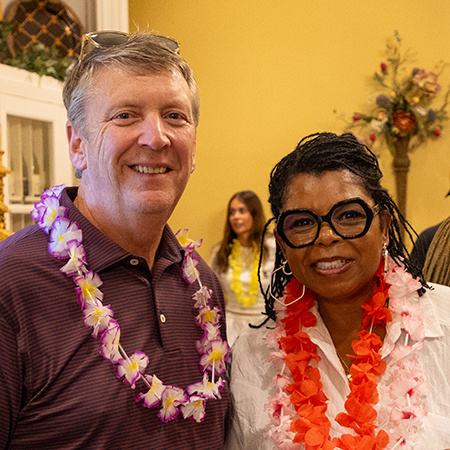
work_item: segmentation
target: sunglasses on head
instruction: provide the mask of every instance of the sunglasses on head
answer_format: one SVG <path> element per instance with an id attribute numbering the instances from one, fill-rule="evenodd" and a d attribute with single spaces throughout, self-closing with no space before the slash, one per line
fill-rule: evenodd
<path id="1" fill-rule="evenodd" d="M 121 46 L 127 43 L 133 36 L 132 34 L 118 31 L 95 31 L 83 35 L 82 37 L 79 61 L 82 61 L 94 48 L 105 48 Z M 159 35 L 152 35 L 153 38 L 175 53 L 179 54 L 179 45 L 177 41 L 167 37 Z"/>

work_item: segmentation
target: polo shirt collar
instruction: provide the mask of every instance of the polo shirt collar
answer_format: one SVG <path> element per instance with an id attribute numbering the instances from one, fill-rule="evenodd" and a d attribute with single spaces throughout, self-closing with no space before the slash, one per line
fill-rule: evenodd
<path id="1" fill-rule="evenodd" d="M 70 187 L 64 189 L 61 194 L 60 204 L 68 209 L 67 217 L 71 221 L 76 221 L 83 234 L 83 244 L 86 254 L 89 270 L 96 272 L 100 272 L 106 268 L 122 260 L 129 258 L 133 255 L 128 252 L 110 239 L 94 226 L 76 207 L 73 202 L 77 195 L 78 187 Z M 176 238 L 168 225 L 166 223 L 157 256 L 158 264 L 163 264 L 164 268 L 171 264 L 176 263 L 180 264 L 182 260 L 182 250 Z"/>

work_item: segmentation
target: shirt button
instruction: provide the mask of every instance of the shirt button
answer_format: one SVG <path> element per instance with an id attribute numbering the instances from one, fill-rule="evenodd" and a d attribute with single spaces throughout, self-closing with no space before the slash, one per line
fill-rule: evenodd
<path id="1" fill-rule="evenodd" d="M 134 258 L 130 260 L 130 264 L 134 266 L 135 266 L 139 264 L 139 260 L 135 258 Z"/>
<path id="2" fill-rule="evenodd" d="M 161 313 L 160 318 L 161 322 L 164 323 L 166 322 L 166 317 L 162 314 Z"/>

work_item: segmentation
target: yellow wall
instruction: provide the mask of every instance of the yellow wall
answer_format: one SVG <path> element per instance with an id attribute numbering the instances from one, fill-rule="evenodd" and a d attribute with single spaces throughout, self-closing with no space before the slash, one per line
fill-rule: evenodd
<path id="1" fill-rule="evenodd" d="M 149 29 L 175 38 L 181 43 L 181 52 L 193 68 L 201 93 L 201 113 L 197 145 L 197 168 L 179 205 L 170 221 L 172 229 L 189 228 L 191 237 L 205 239 L 200 253 L 208 259 L 210 247 L 221 238 L 227 201 L 236 190 L 253 189 L 266 205 L 269 172 L 276 162 L 293 149 L 302 136 L 319 131 L 342 132 L 345 124 L 334 111 L 351 117 L 353 111 L 366 109 L 371 92 L 371 77 L 383 59 L 386 39 L 398 29 L 406 48 L 411 48 L 416 56 L 417 65 L 431 71 L 439 60 L 450 62 L 450 3 L 446 0 L 379 0 L 375 1 L 357 0 L 130 0 L 130 29 Z M 441 138 L 417 149 L 412 156 L 407 209 L 408 218 L 418 232 L 450 215 L 450 198 L 444 199 L 450 185 L 450 121 Z M 394 194 L 394 180 L 389 152 L 382 150 L 380 162 L 385 175 L 384 185 Z M 443 85 L 450 85 L 450 66 L 440 79 Z"/>

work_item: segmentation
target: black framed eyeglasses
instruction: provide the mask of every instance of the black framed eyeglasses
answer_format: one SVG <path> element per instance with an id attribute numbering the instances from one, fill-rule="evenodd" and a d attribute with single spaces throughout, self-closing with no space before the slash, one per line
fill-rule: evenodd
<path id="1" fill-rule="evenodd" d="M 306 209 L 298 209 L 285 211 L 280 216 L 277 222 L 277 231 L 279 235 L 288 246 L 292 248 L 300 248 L 313 245 L 320 233 L 321 224 L 325 222 L 329 224 L 334 233 L 344 239 L 354 239 L 364 236 L 368 231 L 374 218 L 380 211 L 380 205 L 376 205 L 371 207 L 363 200 L 359 198 L 353 198 L 336 203 L 326 215 L 317 215 L 313 211 Z"/>
<path id="2" fill-rule="evenodd" d="M 131 34 L 118 31 L 95 31 L 83 35 L 82 37 L 79 61 L 82 61 L 86 56 L 91 51 L 95 48 L 104 48 L 120 46 L 125 44 L 134 36 Z M 170 50 L 178 54 L 179 52 L 179 43 L 173 39 L 159 35 L 151 35 L 157 40 L 164 45 Z"/>

